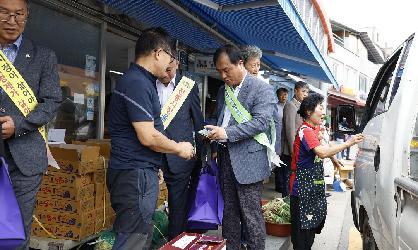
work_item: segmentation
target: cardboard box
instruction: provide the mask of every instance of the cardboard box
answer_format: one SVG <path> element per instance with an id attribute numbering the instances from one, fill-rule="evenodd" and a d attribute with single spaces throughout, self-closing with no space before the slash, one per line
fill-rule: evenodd
<path id="1" fill-rule="evenodd" d="M 80 188 L 70 187 L 56 186 L 52 185 L 42 185 L 38 194 L 38 197 L 54 197 L 63 199 L 76 200 L 85 200 L 89 199 L 94 198 L 94 184 L 90 184 L 88 185 Z"/>
<path id="2" fill-rule="evenodd" d="M 49 171 L 51 172 L 49 172 L 43 176 L 43 179 L 42 184 L 45 185 L 51 185 L 62 186 L 80 188 L 87 185 L 92 183 L 92 175 L 86 174 L 88 175 L 79 175 L 71 173 L 59 172 Z"/>
<path id="3" fill-rule="evenodd" d="M 116 217 L 117 216 L 113 215 L 111 216 L 106 218 L 105 220 L 101 219 L 96 220 L 95 225 L 95 233 L 98 233 L 102 231 L 110 229 L 112 227 Z"/>
<path id="4" fill-rule="evenodd" d="M 49 232 L 55 237 L 59 239 L 66 239 L 80 241 L 85 239 L 95 233 L 95 221 L 93 220 L 80 227 L 75 226 L 71 226 L 53 225 L 43 224 L 44 228 Z M 32 222 L 32 235 L 40 237 L 51 237 L 37 222 Z"/>
<path id="5" fill-rule="evenodd" d="M 51 172 L 61 172 L 74 173 L 79 175 L 83 175 L 91 173 L 99 169 L 103 169 L 103 167 L 104 163 L 102 158 L 97 158 L 96 161 L 90 162 L 71 161 L 61 160 L 57 160 L 58 166 L 59 164 L 60 169 L 57 169 L 50 166 L 48 166 L 48 171 Z"/>
<path id="6" fill-rule="evenodd" d="M 103 208 L 103 206 L 107 206 L 105 207 L 111 206 L 110 195 L 107 191 L 105 196 L 96 196 L 95 199 L 95 206 L 96 210 L 98 208 Z"/>
<path id="7" fill-rule="evenodd" d="M 91 162 L 97 161 L 100 155 L 100 147 L 96 146 L 79 145 L 71 144 L 59 144 L 57 145 L 51 145 L 50 150 L 52 154 L 56 160 L 70 161 Z"/>
<path id="8" fill-rule="evenodd" d="M 105 218 L 110 217 L 115 215 L 115 212 L 111 206 L 107 206 L 104 208 L 97 208 L 94 210 L 96 215 L 96 220 L 102 219 L 103 220 Z"/>
<path id="9" fill-rule="evenodd" d="M 171 241 L 164 245 L 160 250 L 226 250 L 226 240 L 219 237 L 202 235 L 203 234 L 189 233 L 182 233 L 175 238 Z"/>
<path id="10" fill-rule="evenodd" d="M 101 170 L 96 170 L 93 174 L 93 182 L 97 184 L 98 183 L 105 183 L 106 175 L 106 171 L 103 169 L 99 169 Z"/>
<path id="11" fill-rule="evenodd" d="M 43 210 L 55 212 L 61 212 L 80 213 L 94 210 L 95 198 L 93 198 L 85 200 L 77 201 L 71 200 L 57 199 L 50 196 L 44 197 L 42 197 L 38 196 L 36 202 L 36 208 L 40 210 Z"/>
<path id="12" fill-rule="evenodd" d="M 102 140 L 94 139 L 90 139 L 84 142 L 80 141 L 73 141 L 73 144 L 82 145 L 96 146 L 100 147 L 100 155 L 108 159 L 110 158 L 111 148 L 111 144 L 110 140 L 105 140 L 107 139 Z"/>
<path id="13" fill-rule="evenodd" d="M 43 224 L 53 225 L 74 226 L 81 227 L 87 224 L 91 221 L 96 221 L 97 219 L 95 212 L 95 210 L 91 210 L 90 212 L 76 213 L 61 212 L 57 212 L 45 211 L 40 209 L 36 209 L 35 214 L 39 220 Z"/>
<path id="14" fill-rule="evenodd" d="M 52 167 L 47 168 L 49 171 L 60 172 L 64 172 L 75 173 L 81 175 L 93 172 L 98 169 L 103 168 L 104 163 L 102 159 L 99 154 L 100 148 L 96 146 L 92 146 L 69 144 L 60 144 L 56 145 L 51 145 L 50 148 L 51 152 L 58 164 L 61 169 L 56 169 Z"/>

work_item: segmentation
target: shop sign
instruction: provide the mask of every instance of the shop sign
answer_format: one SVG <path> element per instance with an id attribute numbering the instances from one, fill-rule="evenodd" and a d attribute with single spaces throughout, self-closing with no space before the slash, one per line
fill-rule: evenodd
<path id="1" fill-rule="evenodd" d="M 213 56 L 196 56 L 195 59 L 195 73 L 209 74 L 213 74 L 217 73 L 216 68 L 213 61 Z"/>
<path id="2" fill-rule="evenodd" d="M 353 89 L 345 86 L 341 86 L 340 88 L 340 92 L 350 96 L 356 96 L 356 91 Z"/>

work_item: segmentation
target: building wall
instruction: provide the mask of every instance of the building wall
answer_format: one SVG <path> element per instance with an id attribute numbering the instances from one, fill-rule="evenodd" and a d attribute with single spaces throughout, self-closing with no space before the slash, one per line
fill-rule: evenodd
<path id="1" fill-rule="evenodd" d="M 335 52 L 329 55 L 328 62 L 329 65 L 333 74 L 340 86 L 344 86 L 353 89 L 357 93 L 367 93 L 371 87 L 373 80 L 381 65 L 377 65 L 371 62 L 367 58 L 367 51 L 366 49 L 359 39 L 354 39 L 355 36 L 351 36 L 349 44 L 349 49 L 337 44 L 335 46 Z M 356 43 L 356 46 L 352 45 Z M 365 83 L 366 87 L 363 87 Z"/>

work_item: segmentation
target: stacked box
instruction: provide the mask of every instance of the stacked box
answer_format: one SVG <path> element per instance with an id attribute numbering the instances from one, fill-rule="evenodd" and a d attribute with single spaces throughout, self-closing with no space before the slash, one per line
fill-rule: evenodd
<path id="1" fill-rule="evenodd" d="M 157 202 L 157 207 L 161 206 L 164 202 L 168 200 L 168 191 L 167 187 L 165 183 L 161 183 L 163 184 L 160 184 L 160 189 L 159 196 Z"/>
<path id="2" fill-rule="evenodd" d="M 106 186 L 106 175 L 111 148 L 110 140 L 88 140 L 84 142 L 77 141 L 73 142 L 74 144 L 83 145 L 98 146 L 100 149 L 100 154 L 103 158 L 105 162 L 102 166 L 93 173 L 93 178 L 92 180 L 95 186 L 95 212 L 96 216 L 95 225 L 95 232 L 97 233 L 101 231 L 109 229 L 112 226 L 116 216 L 114 211 L 111 206 L 110 195 Z"/>
<path id="3" fill-rule="evenodd" d="M 82 240 L 95 233 L 97 217 L 95 205 L 96 197 L 96 182 L 104 182 L 105 178 L 104 164 L 103 157 L 99 155 L 100 147 L 94 146 L 67 144 L 69 145 L 54 145 L 50 147 L 51 152 L 61 169 L 57 169 L 50 167 L 48 172 L 43 177 L 42 184 L 37 196 L 36 207 L 34 214 L 37 218 L 32 225 L 32 234 L 39 237 L 56 237 L 61 239 Z"/>

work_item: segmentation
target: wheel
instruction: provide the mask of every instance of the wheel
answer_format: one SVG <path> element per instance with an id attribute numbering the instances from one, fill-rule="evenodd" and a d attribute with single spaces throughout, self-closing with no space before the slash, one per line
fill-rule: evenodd
<path id="1" fill-rule="evenodd" d="M 362 234 L 363 250 L 378 250 L 378 248 L 375 241 L 372 230 L 369 224 L 369 220 L 367 215 L 365 215 L 364 221 L 362 227 Z"/>

